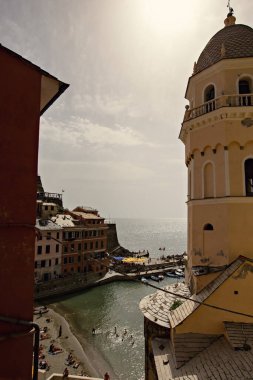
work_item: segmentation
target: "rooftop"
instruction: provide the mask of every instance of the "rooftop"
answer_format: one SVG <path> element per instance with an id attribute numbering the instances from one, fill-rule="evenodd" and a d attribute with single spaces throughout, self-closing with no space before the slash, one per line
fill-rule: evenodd
<path id="1" fill-rule="evenodd" d="M 231 24 L 233 25 L 226 26 L 215 34 L 210 40 L 200 55 L 194 69 L 194 75 L 205 69 L 211 66 L 222 59 L 244 58 L 249 57 L 253 57 L 253 29 L 249 26 L 241 24 Z"/>
<path id="2" fill-rule="evenodd" d="M 80 216 L 84 219 L 103 219 L 103 218 L 97 215 L 90 213 L 84 212 L 72 211 L 71 213 L 76 215 L 79 216 Z"/>
<path id="3" fill-rule="evenodd" d="M 74 221 L 72 217 L 73 216 L 62 214 L 57 214 L 56 216 L 51 218 L 52 221 L 58 225 L 62 227 L 74 227 L 75 225 Z"/>
<path id="4" fill-rule="evenodd" d="M 171 313 L 170 309 L 173 303 L 178 297 L 160 290 L 155 293 L 147 296 L 142 299 L 140 303 L 140 308 L 146 318 L 164 327 L 170 327 L 169 313 Z M 176 283 L 163 288 L 177 294 L 185 296 L 190 297 L 190 293 L 188 287 L 183 283 Z"/>
<path id="5" fill-rule="evenodd" d="M 52 221 L 53 220 L 43 219 L 38 219 L 37 218 L 35 227 L 40 230 L 61 230 L 61 227 L 57 224 Z"/>
<path id="6" fill-rule="evenodd" d="M 172 347 L 169 340 L 156 338 L 152 340 L 153 353 L 159 380 L 207 380 L 205 379 L 219 380 L 223 379 L 225 380 L 252 379 L 253 365 L 253 351 L 234 351 L 224 337 L 220 337 L 213 343 L 199 354 L 193 358 L 183 366 L 176 370 L 176 364 L 174 360 Z"/>

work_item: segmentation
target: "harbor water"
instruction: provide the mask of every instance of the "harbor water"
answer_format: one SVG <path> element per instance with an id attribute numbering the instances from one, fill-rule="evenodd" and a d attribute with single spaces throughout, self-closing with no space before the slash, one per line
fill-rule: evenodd
<path id="1" fill-rule="evenodd" d="M 143 283 L 130 282 L 116 282 L 91 289 L 77 295 L 72 296 L 58 302 L 54 305 L 69 322 L 81 340 L 82 344 L 91 347 L 101 355 L 113 370 L 116 376 L 110 380 L 144 380 L 144 355 L 143 316 L 139 309 L 139 302 L 146 295 L 154 293 L 154 290 Z M 135 251 L 149 250 L 151 256 L 158 257 L 162 254 L 167 255 L 185 252 L 186 246 L 186 219 L 139 220 L 135 219 L 116 219 L 119 241 L 122 246 Z M 162 287 L 175 281 L 176 279 L 166 278 L 158 284 Z M 160 251 L 159 247 L 165 247 L 165 251 Z M 94 327 L 97 334 L 91 334 Z"/>

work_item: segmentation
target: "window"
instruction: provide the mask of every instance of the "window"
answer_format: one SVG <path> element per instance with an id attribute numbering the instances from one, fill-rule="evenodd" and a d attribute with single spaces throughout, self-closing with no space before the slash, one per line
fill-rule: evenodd
<path id="1" fill-rule="evenodd" d="M 68 245 L 64 246 L 64 253 L 67 253 L 68 251 L 68 246 L 66 246 Z"/>
<path id="2" fill-rule="evenodd" d="M 44 268 L 46 265 L 46 260 L 42 260 L 41 263 L 41 268 Z"/>
<path id="3" fill-rule="evenodd" d="M 105 247 L 104 246 L 104 241 L 101 241 L 101 248 Z"/>
<path id="4" fill-rule="evenodd" d="M 51 210 L 53 211 L 54 210 L 54 206 L 51 206 Z"/>
<path id="5" fill-rule="evenodd" d="M 203 230 L 209 231 L 213 230 L 213 225 L 209 223 L 208 223 L 204 225 Z"/>
<path id="6" fill-rule="evenodd" d="M 81 243 L 79 243 L 78 246 L 78 251 L 81 251 Z"/>
<path id="7" fill-rule="evenodd" d="M 37 253 L 38 255 L 42 254 L 42 246 L 37 246 Z"/>
<path id="8" fill-rule="evenodd" d="M 59 244 L 56 244 L 56 253 L 60 252 L 59 251 Z"/>
<path id="9" fill-rule="evenodd" d="M 98 241 L 96 241 L 95 244 L 95 248 L 98 249 Z"/>
<path id="10" fill-rule="evenodd" d="M 60 233 L 58 231 L 57 233 L 57 239 L 61 238 L 60 237 Z"/>
<path id="11" fill-rule="evenodd" d="M 78 255 L 78 262 L 81 262 L 81 257 L 82 256 Z"/>
<path id="12" fill-rule="evenodd" d="M 49 254 L 50 252 L 50 245 L 46 245 L 46 253 Z"/>
<path id="13" fill-rule="evenodd" d="M 84 250 L 87 250 L 87 243 L 84 243 Z"/>
<path id="14" fill-rule="evenodd" d="M 51 239 L 51 233 L 49 232 L 47 232 L 46 239 L 49 240 Z"/>
<path id="15" fill-rule="evenodd" d="M 247 159 L 245 162 L 244 166 L 245 170 L 245 184 L 246 196 L 253 196 L 253 159 Z"/>
<path id="16" fill-rule="evenodd" d="M 59 263 L 59 259 L 57 257 L 55 260 L 55 265 L 58 265 Z"/>
<path id="17" fill-rule="evenodd" d="M 241 79 L 239 82 L 239 94 L 250 94 L 251 92 L 251 82 L 250 80 L 245 78 L 246 79 Z M 240 96 L 239 101 L 239 105 L 242 106 L 250 106 L 251 104 L 251 96 Z"/>
<path id="18" fill-rule="evenodd" d="M 203 172 L 203 187 L 204 185 L 203 194 L 204 198 L 210 198 L 214 197 L 214 182 L 213 167 L 212 163 L 208 162 L 204 167 Z"/>
<path id="19" fill-rule="evenodd" d="M 90 245 L 90 249 L 93 249 L 93 242 L 91 242 Z"/>
<path id="20" fill-rule="evenodd" d="M 65 256 L 64 260 L 64 264 L 67 264 L 67 258 Z"/>
<path id="21" fill-rule="evenodd" d="M 215 89 L 213 85 L 210 85 L 205 89 L 204 94 L 204 102 L 208 104 L 205 105 L 205 110 L 206 112 L 210 112 L 214 110 L 215 108 L 215 103 L 216 102 L 212 101 L 215 97 Z"/>
<path id="22" fill-rule="evenodd" d="M 48 210 L 48 206 L 45 206 L 45 210 Z"/>
<path id="23" fill-rule="evenodd" d="M 213 85 L 209 85 L 205 90 L 204 95 L 204 101 L 207 102 L 215 98 L 215 90 Z"/>
<path id="24" fill-rule="evenodd" d="M 75 248 L 74 244 L 71 244 L 71 252 L 74 252 Z"/>

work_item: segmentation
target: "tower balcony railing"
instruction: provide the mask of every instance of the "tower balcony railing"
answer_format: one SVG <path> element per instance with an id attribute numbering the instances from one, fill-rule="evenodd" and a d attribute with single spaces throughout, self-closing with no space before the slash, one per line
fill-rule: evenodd
<path id="1" fill-rule="evenodd" d="M 246 107 L 253 106 L 253 94 L 252 93 L 248 94 L 241 94 L 223 95 L 204 103 L 197 107 L 193 108 L 189 108 L 187 105 L 184 118 L 184 122 L 198 117 L 214 111 L 223 107 Z"/>

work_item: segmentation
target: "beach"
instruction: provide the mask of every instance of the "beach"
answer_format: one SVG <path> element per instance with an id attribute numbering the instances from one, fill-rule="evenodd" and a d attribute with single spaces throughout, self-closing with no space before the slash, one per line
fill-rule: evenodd
<path id="1" fill-rule="evenodd" d="M 112 380 L 116 380 L 115 374 L 113 372 L 112 368 L 109 367 L 102 357 L 90 347 L 85 349 L 83 347 L 71 330 L 70 326 L 63 316 L 51 309 L 48 309 L 48 311 L 41 315 L 34 315 L 34 322 L 38 324 L 41 328 L 40 349 L 41 347 L 39 363 L 46 365 L 47 371 L 47 377 L 54 373 L 62 374 L 65 368 L 67 367 L 70 375 L 88 376 L 92 377 L 103 378 L 105 371 L 109 372 Z M 53 344 L 55 350 L 54 354 L 49 352 L 50 346 Z M 72 364 L 68 365 L 67 358 L 71 355 Z"/>

